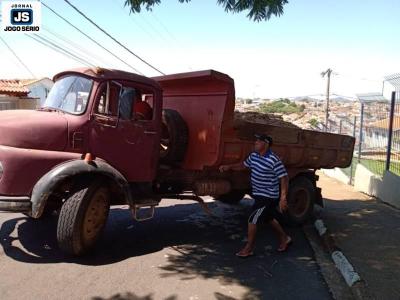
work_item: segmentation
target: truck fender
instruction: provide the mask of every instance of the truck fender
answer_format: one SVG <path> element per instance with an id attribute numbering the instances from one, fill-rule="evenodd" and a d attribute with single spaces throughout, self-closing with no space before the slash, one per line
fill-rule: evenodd
<path id="1" fill-rule="evenodd" d="M 61 182 L 68 178 L 84 174 L 96 174 L 105 176 L 109 178 L 120 188 L 126 199 L 128 204 L 132 204 L 132 197 L 128 182 L 122 174 L 108 163 L 99 159 L 97 159 L 90 162 L 86 162 L 83 160 L 74 160 L 63 163 L 57 166 L 47 173 L 37 182 L 32 191 L 31 199 L 32 205 L 31 216 L 34 218 L 39 218 L 42 214 L 49 197 L 55 190 Z"/>

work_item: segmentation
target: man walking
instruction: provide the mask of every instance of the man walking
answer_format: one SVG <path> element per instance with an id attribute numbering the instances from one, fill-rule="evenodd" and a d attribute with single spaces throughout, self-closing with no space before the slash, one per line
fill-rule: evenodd
<path id="1" fill-rule="evenodd" d="M 277 250 L 280 252 L 286 251 L 292 241 L 291 237 L 287 235 L 275 217 L 276 213 L 276 207 L 279 202 L 279 209 L 281 213 L 287 209 L 288 174 L 283 164 L 277 155 L 272 152 L 270 148 L 273 142 L 272 138 L 264 134 L 257 134 L 254 149 L 255 151 L 250 154 L 245 161 L 235 164 L 219 166 L 221 172 L 232 170 L 242 170 L 248 167 L 251 171 L 251 181 L 252 193 L 251 195 L 254 200 L 253 211 L 250 216 L 248 222 L 248 241 L 244 248 L 235 255 L 241 257 L 247 257 L 253 255 L 254 248 L 257 229 L 257 225 L 267 221 L 277 234 L 280 243 Z"/>

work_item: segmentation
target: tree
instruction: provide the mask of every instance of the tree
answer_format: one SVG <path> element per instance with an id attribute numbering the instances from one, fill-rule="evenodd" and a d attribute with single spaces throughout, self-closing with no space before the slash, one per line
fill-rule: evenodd
<path id="1" fill-rule="evenodd" d="M 217 4 L 223 6 L 225 11 L 233 13 L 239 13 L 243 11 L 249 11 L 247 17 L 252 20 L 257 22 L 265 20 L 269 20 L 271 16 L 279 16 L 283 14 L 283 6 L 288 3 L 288 0 L 221 0 L 217 0 Z M 161 3 L 161 0 L 125 0 L 125 6 L 130 6 L 130 11 L 133 13 L 139 13 L 143 5 L 147 10 L 151 10 L 157 3 L 157 5 Z M 186 2 L 190 2 L 192 0 L 177 0 L 182 3 Z"/>
<path id="2" fill-rule="evenodd" d="M 319 122 L 318 121 L 316 118 L 313 118 L 309 120 L 308 123 L 313 127 L 317 127 Z"/>
<path id="3" fill-rule="evenodd" d="M 268 103 L 264 103 L 259 106 L 259 108 L 260 112 L 267 113 L 277 113 L 288 114 L 297 113 L 301 112 L 301 107 L 287 99 L 282 99 Z"/>

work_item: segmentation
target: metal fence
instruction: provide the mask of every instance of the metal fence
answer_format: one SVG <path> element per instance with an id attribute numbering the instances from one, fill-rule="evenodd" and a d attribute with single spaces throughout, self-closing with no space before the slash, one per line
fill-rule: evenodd
<path id="1" fill-rule="evenodd" d="M 361 100 L 360 107 L 360 130 L 358 143 L 356 147 L 357 155 L 357 162 L 360 163 L 375 174 L 382 176 L 386 168 L 387 153 L 390 131 L 389 127 L 390 119 L 390 102 L 382 100 L 374 101 L 363 100 L 362 96 L 360 96 Z"/>
<path id="2" fill-rule="evenodd" d="M 339 120 L 339 128 L 330 132 L 339 133 L 354 136 L 356 140 L 352 165 L 342 171 L 349 177 L 351 183 L 354 177 L 356 166 L 359 163 L 378 176 L 383 176 L 385 171 L 389 171 L 396 175 L 400 176 L 400 83 L 399 88 L 391 94 L 391 98 L 387 99 L 380 93 L 358 94 L 358 104 L 359 108 L 358 112 L 354 115 L 347 116 Z M 332 118 L 339 118 L 336 116 L 331 114 Z"/>

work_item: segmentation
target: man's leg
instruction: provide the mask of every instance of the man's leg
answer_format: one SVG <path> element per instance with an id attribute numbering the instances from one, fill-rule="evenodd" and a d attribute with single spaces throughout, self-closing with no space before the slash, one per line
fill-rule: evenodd
<path id="1" fill-rule="evenodd" d="M 272 227 L 274 231 L 275 231 L 278 237 L 279 241 L 280 244 L 278 249 L 280 249 L 285 248 L 287 244 L 290 240 L 289 236 L 286 233 L 283 229 L 282 227 L 276 219 L 272 219 L 269 223 Z"/>
<path id="2" fill-rule="evenodd" d="M 237 254 L 242 255 L 247 255 L 253 251 L 255 245 L 255 241 L 257 230 L 257 226 L 256 224 L 248 223 L 248 239 L 247 243 L 243 249 Z"/>
<path id="3" fill-rule="evenodd" d="M 236 254 L 241 255 L 247 255 L 253 251 L 255 245 L 255 241 L 257 230 L 257 224 L 259 220 L 262 220 L 262 214 L 265 209 L 265 206 L 254 210 L 250 216 L 248 220 L 248 240 L 245 246 L 241 251 Z"/>

